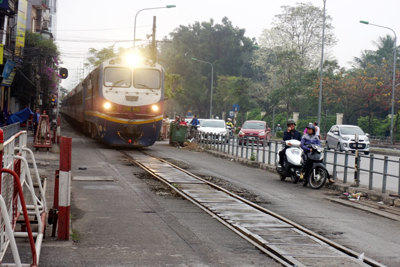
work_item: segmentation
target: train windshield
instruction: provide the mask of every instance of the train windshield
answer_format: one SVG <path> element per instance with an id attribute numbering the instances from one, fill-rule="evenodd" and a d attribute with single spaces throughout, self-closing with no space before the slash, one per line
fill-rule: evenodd
<path id="1" fill-rule="evenodd" d="M 130 69 L 129 68 L 117 67 L 107 67 L 109 68 L 105 68 L 104 75 L 104 85 L 110 87 L 125 87 L 127 88 L 131 86 L 131 78 L 132 74 Z"/>
<path id="2" fill-rule="evenodd" d="M 161 73 L 159 70 L 155 69 L 141 69 L 139 68 L 134 70 L 134 86 L 135 88 L 144 89 L 160 89 L 161 87 Z"/>

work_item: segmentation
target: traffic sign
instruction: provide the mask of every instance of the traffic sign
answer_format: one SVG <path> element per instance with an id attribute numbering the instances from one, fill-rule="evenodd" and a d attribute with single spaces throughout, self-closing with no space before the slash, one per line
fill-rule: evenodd
<path id="1" fill-rule="evenodd" d="M 233 110 L 234 112 L 238 112 L 240 109 L 240 108 L 239 104 L 233 104 Z"/>
<path id="2" fill-rule="evenodd" d="M 233 117 L 234 115 L 234 111 L 230 111 L 229 114 L 230 117 Z"/>

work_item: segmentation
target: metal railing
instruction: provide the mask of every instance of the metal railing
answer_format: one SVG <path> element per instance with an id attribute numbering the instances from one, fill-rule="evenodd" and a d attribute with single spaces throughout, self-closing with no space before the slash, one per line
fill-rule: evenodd
<path id="1" fill-rule="evenodd" d="M 33 153 L 27 146 L 27 131 L 20 131 L 15 133 L 4 140 L 3 132 L 0 129 L 0 164 L 2 168 L 0 171 L 0 186 L 1 184 L 0 197 L 0 228 L 0 259 L 1 265 L 14 266 L 28 266 L 21 263 L 21 256 L 16 242 L 16 238 L 28 239 L 30 245 L 32 257 L 32 262 L 31 266 L 37 266 L 39 259 L 42 241 L 44 236 L 45 222 L 46 213 L 47 209 L 44 191 L 34 157 Z M 13 264 L 6 264 L 2 262 L 5 255 L 10 247 L 14 262 Z M 34 175 L 32 178 L 27 158 L 31 159 L 34 171 Z M 17 224 L 21 224 L 26 231 L 18 231 Z M 12 125 L 7 128 L 8 134 L 16 127 Z M 36 230 L 31 228 L 31 224 L 37 224 Z M 38 188 L 38 193 L 35 192 L 35 184 Z M 20 215 L 23 215 L 23 219 L 19 219 Z M 22 258 L 26 258 L 25 254 Z"/>
<path id="2" fill-rule="evenodd" d="M 389 190 L 400 194 L 400 158 L 381 155 L 376 154 L 364 155 L 359 154 L 357 159 L 359 164 L 359 168 L 355 168 L 355 154 L 351 152 L 340 152 L 336 150 L 330 150 L 324 149 L 324 160 L 328 170 L 334 179 L 340 179 L 344 183 L 350 183 L 355 182 L 355 178 L 359 178 L 360 184 L 368 187 L 368 190 L 377 189 L 384 193 Z M 195 137 L 195 142 L 201 147 L 205 149 L 214 150 L 234 157 L 247 159 L 256 162 L 276 166 L 276 162 L 277 156 L 282 147 L 282 141 L 267 140 L 256 137 L 244 137 L 221 135 L 210 133 L 197 133 Z"/>
<path id="3" fill-rule="evenodd" d="M 4 135 L 4 141 L 8 140 L 10 138 L 14 135 L 18 133 L 20 130 L 20 124 L 18 121 L 17 123 L 11 124 L 6 126 L 0 127 L 1 130 L 2 128 Z"/>

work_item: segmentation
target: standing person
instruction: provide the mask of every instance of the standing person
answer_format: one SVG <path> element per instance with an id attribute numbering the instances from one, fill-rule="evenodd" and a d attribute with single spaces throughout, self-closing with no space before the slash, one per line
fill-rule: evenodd
<path id="1" fill-rule="evenodd" d="M 291 140 L 294 139 L 300 141 L 302 137 L 300 132 L 299 132 L 294 128 L 296 128 L 296 124 L 294 120 L 290 119 L 287 123 L 287 131 L 285 131 L 283 137 L 283 141 Z M 286 149 L 286 147 L 279 152 L 279 165 L 282 166 L 283 166 Z"/>
<path id="2" fill-rule="evenodd" d="M 187 124 L 184 117 L 181 117 L 179 123 L 180 126 L 187 126 Z"/>
<path id="3" fill-rule="evenodd" d="M 196 132 L 200 124 L 199 120 L 198 119 L 196 114 L 195 114 L 190 123 L 190 139 L 191 139 L 195 138 L 196 134 Z"/>
<path id="4" fill-rule="evenodd" d="M 36 134 L 37 130 L 40 117 L 40 109 L 38 108 L 36 108 L 36 110 L 33 116 L 33 122 L 34 136 L 36 136 Z"/>
<path id="5" fill-rule="evenodd" d="M 315 129 L 315 134 L 321 141 L 320 128 L 318 125 L 318 123 L 316 120 L 313 125 L 314 125 Z"/>
<path id="6" fill-rule="evenodd" d="M 196 114 L 195 114 L 190 123 L 190 126 L 193 127 L 195 128 L 193 129 L 197 129 L 197 128 L 200 124 L 200 123 Z"/>

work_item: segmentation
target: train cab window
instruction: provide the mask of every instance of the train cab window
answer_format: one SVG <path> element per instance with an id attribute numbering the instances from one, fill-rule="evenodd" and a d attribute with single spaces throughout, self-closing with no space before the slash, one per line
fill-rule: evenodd
<path id="1" fill-rule="evenodd" d="M 131 86 L 131 78 L 132 74 L 130 69 L 129 68 L 117 67 L 106 67 L 104 73 L 104 85 L 108 87 L 124 87 L 126 88 Z"/>
<path id="2" fill-rule="evenodd" d="M 139 68 L 134 70 L 134 86 L 135 88 L 146 89 L 160 89 L 161 87 L 161 73 L 159 70 L 155 69 L 141 69 Z"/>

